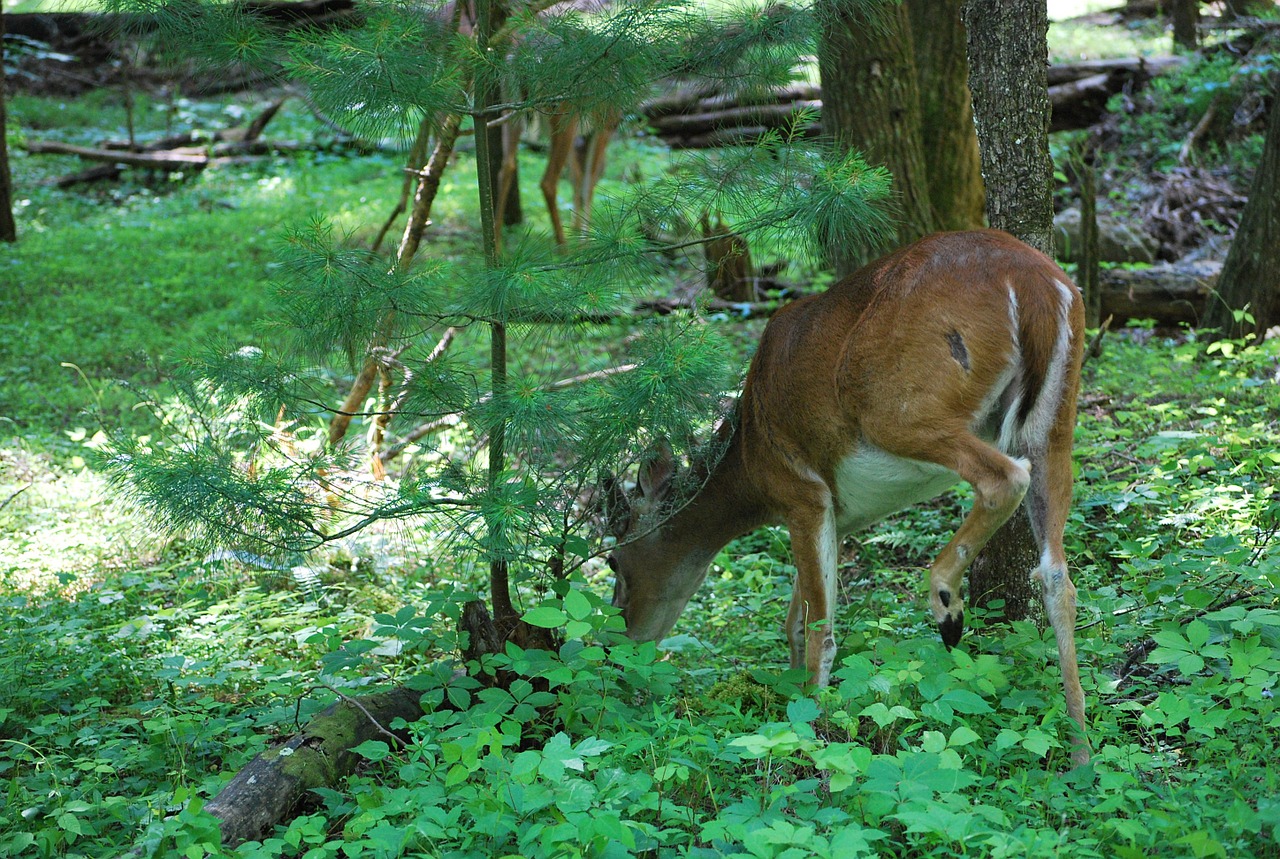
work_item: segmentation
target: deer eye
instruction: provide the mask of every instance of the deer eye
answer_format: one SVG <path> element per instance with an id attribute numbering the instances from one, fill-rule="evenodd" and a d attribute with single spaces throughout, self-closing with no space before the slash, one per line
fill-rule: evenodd
<path id="1" fill-rule="evenodd" d="M 618 564 L 614 556 L 611 555 L 607 557 L 606 562 L 611 571 L 612 571 L 616 574 L 618 571 Z"/>

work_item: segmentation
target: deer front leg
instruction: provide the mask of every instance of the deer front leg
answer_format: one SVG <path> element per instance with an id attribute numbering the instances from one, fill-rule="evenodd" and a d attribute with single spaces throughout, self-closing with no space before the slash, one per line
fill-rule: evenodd
<path id="1" fill-rule="evenodd" d="M 540 185 L 548 211 L 556 243 L 562 246 L 567 243 L 558 204 L 558 185 L 563 172 L 571 157 L 577 129 L 577 119 L 565 113 L 557 113 L 550 116 L 550 136 L 546 167 Z"/>
<path id="2" fill-rule="evenodd" d="M 792 649 L 792 665 L 796 665 L 801 635 L 805 666 L 815 686 L 822 687 L 828 684 L 837 649 L 834 636 L 835 595 L 838 540 L 833 509 L 828 502 L 823 508 L 798 511 L 788 523 L 797 570 L 796 583 L 788 616 L 788 631 Z"/>
<path id="3" fill-rule="evenodd" d="M 798 574 L 793 582 L 793 588 L 785 628 L 790 650 L 790 669 L 797 669 L 804 666 L 805 646 L 805 605 L 800 595 L 800 583 Z"/>

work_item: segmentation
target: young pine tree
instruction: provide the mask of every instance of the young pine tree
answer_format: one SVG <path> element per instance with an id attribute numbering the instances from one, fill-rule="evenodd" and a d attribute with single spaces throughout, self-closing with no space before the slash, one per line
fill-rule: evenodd
<path id="1" fill-rule="evenodd" d="M 182 368 L 179 403 L 166 414 L 167 435 L 117 441 L 111 460 L 116 479 L 167 524 L 214 544 L 291 555 L 309 552 L 379 521 L 401 520 L 436 536 L 460 558 L 472 557 L 487 567 L 497 637 L 519 634 L 520 584 L 563 575 L 596 553 L 584 500 L 601 473 L 623 469 L 659 440 L 687 450 L 718 413 L 741 368 L 728 363 L 714 327 L 696 314 L 639 324 L 622 368 L 581 378 L 575 348 L 588 322 L 626 312 L 636 293 L 662 282 L 665 225 L 696 223 L 701 212 L 718 211 L 751 241 L 764 237 L 819 259 L 833 243 L 868 244 L 884 235 L 888 176 L 855 156 L 772 132 L 755 145 L 679 159 L 678 168 L 596 205 L 588 230 L 566 252 L 554 253 L 545 235 L 509 236 L 499 251 L 491 134 L 475 133 L 474 183 L 481 213 L 474 258 L 459 262 L 433 255 L 426 215 L 459 133 L 501 125 L 513 113 L 601 115 L 632 110 L 656 83 L 673 79 L 746 94 L 789 82 L 800 72 L 817 28 L 811 8 L 792 5 L 710 14 L 697 2 L 635 0 L 585 13 L 547 10 L 545 1 L 497 8 L 493 0 L 465 9 L 386 2 L 363 4 L 359 26 L 279 34 L 243 6 L 185 1 L 157 8 L 147 0 L 115 0 L 125 10 L 136 4 L 164 43 L 184 45 L 213 63 L 249 66 L 305 88 L 318 109 L 363 137 L 408 139 L 424 126 L 434 130 L 434 153 L 419 176 L 413 212 L 394 262 L 343 242 L 325 216 L 285 230 L 277 281 L 285 330 L 263 345 L 226 344 Z M 344 366 L 357 379 L 344 398 L 328 379 Z M 362 424 L 375 446 L 345 429 Z M 471 348 L 447 348 L 454 336 Z"/>

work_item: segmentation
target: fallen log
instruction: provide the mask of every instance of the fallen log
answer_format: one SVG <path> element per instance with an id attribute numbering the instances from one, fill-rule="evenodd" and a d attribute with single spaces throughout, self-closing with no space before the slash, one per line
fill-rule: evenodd
<path id="1" fill-rule="evenodd" d="M 672 114 L 652 120 L 650 124 L 661 136 L 691 136 L 704 134 L 726 128 L 735 128 L 747 126 L 762 126 L 768 128 L 784 127 L 793 121 L 800 111 L 821 111 L 822 101 L 809 99 L 770 105 L 743 105 L 727 107 L 717 110 L 683 114 Z"/>
<path id="2" fill-rule="evenodd" d="M 653 131 L 673 148 L 708 148 L 755 143 L 769 129 L 785 128 L 797 122 L 802 113 L 817 114 L 822 108 L 820 87 L 810 84 L 797 84 L 744 98 L 736 93 L 716 92 L 703 85 L 685 85 L 645 103 L 641 109 Z M 1101 120 L 1109 98 L 1127 87 L 1141 86 L 1156 75 L 1187 62 L 1183 57 L 1146 58 L 1134 57 L 1053 65 L 1049 69 L 1050 97 L 1052 108 L 1052 131 L 1086 128 Z M 804 137 L 820 134 L 819 124 L 812 120 L 799 128 Z"/>
<path id="3" fill-rule="evenodd" d="M 123 168 L 117 164 L 101 164 L 45 182 L 59 188 L 67 188 L 79 184 L 84 184 L 102 181 L 113 181 L 121 175 Z"/>
<path id="4" fill-rule="evenodd" d="M 398 718 L 410 723 L 424 716 L 419 693 L 401 687 L 385 693 L 342 699 L 312 719 L 302 731 L 250 761 L 203 809 L 218 818 L 224 847 L 232 848 L 246 841 L 261 840 L 278 824 L 289 820 L 314 788 L 336 786 L 339 781 L 352 773 L 362 758 L 351 750 L 368 740 L 405 740 L 408 735 L 395 735 L 388 727 Z"/>
<path id="5" fill-rule="evenodd" d="M 642 114 L 651 119 L 674 114 L 712 111 L 745 104 L 778 104 L 800 100 L 820 99 L 820 89 L 818 85 L 805 83 L 775 88 L 746 99 L 741 94 L 721 92 L 706 83 L 694 85 L 681 85 L 672 91 L 646 101 L 640 108 Z"/>
<path id="6" fill-rule="evenodd" d="M 169 172 L 191 170 L 202 170 L 208 167 L 254 163 L 272 154 L 302 151 L 311 147 L 292 141 L 279 142 L 249 140 L 220 143 L 205 147 L 195 146 L 168 150 L 140 152 L 108 148 L 98 149 L 51 141 L 28 141 L 26 148 L 31 154 L 56 154 L 73 155 L 89 161 L 103 162 L 104 166 L 82 170 L 55 180 L 56 187 L 68 187 L 75 184 L 117 178 L 123 165 Z"/>
<path id="7" fill-rule="evenodd" d="M 149 32 L 153 26 L 143 18 L 129 13 L 51 11 L 53 12 L 5 12 L 6 30 L 9 34 L 23 36 L 63 49 L 77 48 L 88 42 L 108 43 L 124 27 L 133 32 Z M 237 5 L 241 12 L 287 29 L 303 27 L 321 27 L 356 19 L 357 12 L 355 0 L 248 0 Z"/>
<path id="8" fill-rule="evenodd" d="M 1049 87 L 1048 91 L 1052 110 L 1050 132 L 1087 128 L 1100 120 L 1106 108 L 1107 100 L 1124 85 L 1115 77 L 1106 73 L 1101 73 L 1066 83 Z"/>
<path id="9" fill-rule="evenodd" d="M 1163 264 L 1141 269 L 1104 269 L 1099 272 L 1102 304 L 1101 316 L 1114 315 L 1116 325 L 1139 319 L 1153 319 L 1161 326 L 1198 325 L 1203 318 L 1209 297 L 1216 286 L 1222 267 L 1222 262 L 1205 260 L 1200 262 Z"/>
<path id="10" fill-rule="evenodd" d="M 1049 66 L 1047 72 L 1048 85 L 1053 86 L 1068 83 L 1075 80 L 1100 74 L 1121 75 L 1127 78 L 1145 80 L 1185 64 L 1188 59 L 1180 56 L 1150 58 L 1142 57 L 1088 60 L 1071 63 L 1056 63 Z"/>
<path id="11" fill-rule="evenodd" d="M 160 152 L 139 152 L 116 151 L 86 147 L 54 141 L 28 141 L 25 146 L 28 152 L 34 154 L 59 154 L 74 155 L 87 160 L 172 171 L 178 171 L 194 168 L 203 168 L 209 164 L 211 158 L 206 153 L 193 151 L 171 150 Z"/>
<path id="12" fill-rule="evenodd" d="M 724 128 L 686 137 L 663 137 L 664 141 L 673 148 L 702 149 L 755 144 L 769 131 L 777 131 L 777 127 L 755 126 L 748 126 L 736 128 Z M 806 139 L 822 135 L 821 123 L 814 121 L 793 129 L 796 136 L 802 139 Z"/>

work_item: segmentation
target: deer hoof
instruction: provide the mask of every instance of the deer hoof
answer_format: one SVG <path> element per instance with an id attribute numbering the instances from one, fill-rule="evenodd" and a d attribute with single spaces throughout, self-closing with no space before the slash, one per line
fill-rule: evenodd
<path id="1" fill-rule="evenodd" d="M 942 639 L 945 646 L 950 649 L 959 643 L 964 629 L 963 612 L 953 615 L 948 615 L 937 624 Z"/>

